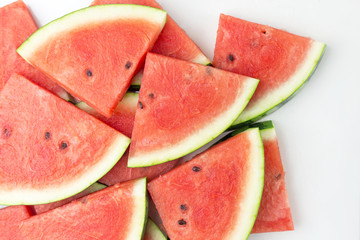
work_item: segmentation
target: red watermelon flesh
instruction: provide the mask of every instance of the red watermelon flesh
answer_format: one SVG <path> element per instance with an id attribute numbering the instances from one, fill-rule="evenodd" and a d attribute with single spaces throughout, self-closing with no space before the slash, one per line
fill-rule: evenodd
<path id="1" fill-rule="evenodd" d="M 50 210 L 64 205 L 72 201 L 80 198 L 105 188 L 106 186 L 102 184 L 98 183 L 95 183 L 83 191 L 75 195 L 65 199 L 58 201 L 46 204 L 34 205 L 33 207 L 35 211 L 36 214 L 40 214 L 46 212 Z"/>
<path id="2" fill-rule="evenodd" d="M 219 24 L 213 62 L 214 66 L 225 70 L 256 78 L 260 80 L 259 85 L 256 90 L 248 105 L 235 124 L 257 119 L 293 94 L 307 79 L 314 69 L 322 54 L 325 45 L 309 38 L 299 36 L 267 26 L 250 22 L 226 15 L 221 14 Z"/>
<path id="3" fill-rule="evenodd" d="M 283 169 L 276 133 L 274 128 L 260 130 L 263 142 L 265 159 L 265 172 L 264 187 L 260 207 L 252 232 L 255 233 L 282 231 L 294 230 L 293 222 L 285 184 L 285 173 Z"/>
<path id="4" fill-rule="evenodd" d="M 21 1 L 17 1 L 1 8 L 0 9 L 0 54 L 0 90 L 2 89 L 10 77 L 14 72 L 22 75 L 38 85 L 67 100 L 69 99 L 68 93 L 58 85 L 38 70 L 29 64 L 17 54 L 16 50 L 31 34 L 37 30 L 37 27 L 32 17 L 25 4 Z"/>
<path id="5" fill-rule="evenodd" d="M 98 113 L 93 109 L 87 105 L 83 102 L 77 104 L 77 106 L 100 120 L 112 127 L 120 132 L 124 133 L 126 136 L 130 137 L 133 129 L 134 121 L 139 97 L 138 93 L 126 93 L 123 99 L 119 103 L 116 108 L 112 116 L 108 118 Z M 172 169 L 179 162 L 176 160 L 153 166 L 149 167 L 139 168 L 127 168 L 128 156 L 128 150 L 125 153 L 116 165 L 103 177 L 98 181 L 109 186 L 126 181 L 143 177 L 147 177 L 148 181 L 152 180 L 160 175 L 165 173 Z"/>
<path id="6" fill-rule="evenodd" d="M 21 221 L 30 217 L 33 215 L 33 211 L 27 206 L 10 206 L 12 207 L 8 207 L 1 209 L 0 210 L 0 239 L 3 240 L 22 240 L 21 236 L 19 233 L 19 229 L 21 225 Z"/>
<path id="7" fill-rule="evenodd" d="M 92 239 L 113 240 L 136 239 L 141 240 L 146 218 L 146 179 L 138 180 L 112 186 L 74 201 L 70 203 L 42 214 L 34 216 L 22 222 L 20 232 L 25 240 L 33 240 L 37 239 L 48 240 L 75 240 L 88 240 Z"/>
<path id="8" fill-rule="evenodd" d="M 171 240 L 202 239 L 246 239 L 251 230 L 261 198 L 263 171 L 263 153 L 260 135 L 258 129 L 251 129 L 213 147 L 180 166 L 152 181 L 148 185 L 148 189 L 158 211 L 169 236 Z"/>
<path id="9" fill-rule="evenodd" d="M 167 56 L 189 61 L 201 64 L 206 65 L 211 63 L 209 59 L 202 53 L 200 49 L 183 30 L 177 24 L 169 15 L 167 18 L 167 22 L 161 33 L 155 43 L 151 51 L 152 52 Z M 154 0 L 95 0 L 91 5 L 110 4 L 135 4 L 148 6 L 160 9 L 163 8 Z"/>
<path id="10" fill-rule="evenodd" d="M 73 95 L 84 101 L 105 116 L 110 117 L 120 99 L 123 97 L 130 85 L 133 76 L 142 64 L 146 54 L 153 45 L 164 25 L 166 20 L 166 12 L 157 9 L 134 5 L 102 5 L 83 9 L 73 12 L 46 25 L 33 35 L 17 49 L 18 53 L 34 66 L 46 73 Z"/>
<path id="11" fill-rule="evenodd" d="M 38 204 L 63 199 L 81 191 L 100 178 L 114 165 L 124 152 L 130 142 L 128 138 L 67 102 L 55 96 L 19 75 L 14 74 L 0 93 L 0 168 L 3 173 L 0 177 L 0 203 L 7 205 L 26 204 Z"/>

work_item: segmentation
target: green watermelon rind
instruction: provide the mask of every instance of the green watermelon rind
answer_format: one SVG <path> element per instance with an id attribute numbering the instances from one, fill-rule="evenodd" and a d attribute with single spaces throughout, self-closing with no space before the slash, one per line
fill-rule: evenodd
<path id="1" fill-rule="evenodd" d="M 104 5 L 100 5 L 83 8 L 65 15 L 52 21 L 40 28 L 25 41 L 23 43 L 17 50 L 18 54 L 30 63 L 28 59 L 36 53 L 37 49 L 41 48 L 45 43 L 59 34 L 82 26 L 86 26 L 92 24 L 98 24 L 102 21 L 107 21 L 117 19 L 142 19 L 164 26 L 166 22 L 166 17 L 167 13 L 163 10 L 146 6 L 131 4 L 108 4 Z"/>
<path id="2" fill-rule="evenodd" d="M 149 217 L 147 221 L 146 232 L 153 238 L 151 239 L 162 240 L 167 240 L 166 236 L 165 236 L 157 225 L 156 225 Z"/>
<path id="3" fill-rule="evenodd" d="M 90 186 L 112 169 L 125 152 L 130 143 L 130 139 L 127 137 L 119 133 L 114 139 L 111 145 L 108 146 L 106 150 L 104 150 L 101 160 L 98 160 L 96 164 L 89 166 L 85 174 L 83 174 L 77 179 L 64 184 L 43 188 L 36 189 L 32 188 L 21 188 L 21 187 L 11 190 L 5 191 L 5 195 L 0 189 L 0 204 L 9 206 L 14 205 L 32 205 L 45 204 L 65 199 L 81 192 Z M 30 195 L 32 199 L 28 199 Z"/>
<path id="4" fill-rule="evenodd" d="M 215 139 L 217 137 L 223 132 L 228 129 L 241 113 L 248 103 L 254 93 L 259 82 L 258 79 L 247 77 L 244 81 L 244 87 L 239 90 L 239 95 L 234 103 L 223 113 L 212 121 L 209 121 L 203 128 L 198 130 L 197 134 L 190 135 L 190 136 L 174 146 L 149 152 L 143 153 L 143 155 L 129 156 L 128 163 L 128 167 L 132 168 L 153 166 L 179 158 L 196 150 Z"/>
<path id="5" fill-rule="evenodd" d="M 272 113 L 278 109 L 294 97 L 305 85 L 305 84 L 311 77 L 314 73 L 318 65 L 322 58 L 326 48 L 326 44 L 314 41 L 312 46 L 316 49 L 312 51 L 310 49 L 309 54 L 315 55 L 306 58 L 302 65 L 306 65 L 304 70 L 304 74 L 303 74 L 298 78 L 302 78 L 295 87 L 291 89 L 282 96 L 281 99 L 276 100 L 276 102 L 272 103 L 271 102 L 271 106 L 257 107 L 257 109 L 262 109 L 255 112 L 254 110 L 255 114 L 247 114 L 247 110 L 246 108 L 236 121 L 232 125 L 229 129 L 235 129 L 241 126 L 245 126 L 257 121 L 266 116 Z M 245 117 L 244 118 L 244 114 L 250 115 Z"/>

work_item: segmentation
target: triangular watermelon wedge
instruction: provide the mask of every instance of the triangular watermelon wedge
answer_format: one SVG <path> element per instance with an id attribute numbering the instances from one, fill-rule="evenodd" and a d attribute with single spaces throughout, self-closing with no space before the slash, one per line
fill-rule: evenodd
<path id="1" fill-rule="evenodd" d="M 166 21 L 166 12 L 158 9 L 139 5 L 112 4 L 108 5 L 102 5 L 85 8 L 66 15 L 42 27 L 18 48 L 18 53 L 34 66 L 50 76 L 74 96 L 79 98 L 87 103 L 103 115 L 110 117 L 119 100 L 123 97 L 130 85 L 131 79 L 143 62 L 145 55 L 153 45 L 161 31 Z"/>
<path id="2" fill-rule="evenodd" d="M 129 145 L 130 139 L 71 104 L 42 89 L 19 75 L 13 75 L 0 93 L 0 199 L 0 204 L 8 205 L 31 204 L 41 204 L 60 200 L 71 196 L 83 190 L 99 179 L 115 165 Z"/>
<path id="3" fill-rule="evenodd" d="M 38 70 L 26 62 L 22 57 L 17 54 L 16 49 L 32 34 L 38 29 L 29 11 L 23 1 L 20 0 L 0 8 L 0 64 L 0 91 L 14 72 L 22 75 L 38 85 L 67 100 L 71 100 L 69 94 L 63 89 L 49 78 Z"/>
<path id="4" fill-rule="evenodd" d="M 24 240 L 31 240 L 40 239 L 47 240 L 64 239 L 75 240 L 90 239 L 113 240 L 141 240 L 144 232 L 147 218 L 146 178 L 112 186 L 74 201 L 68 204 L 39 215 L 34 216 L 22 222 L 20 232 Z"/>
<path id="5" fill-rule="evenodd" d="M 300 90 L 303 85 L 311 76 L 321 58 L 325 48 L 325 44 L 319 42 L 308 38 L 295 35 L 272 27 L 250 22 L 226 15 L 221 14 L 220 18 L 214 55 L 213 65 L 219 68 L 259 79 L 259 85 L 248 105 L 233 125 L 244 125 L 255 121 L 277 109 L 285 103 Z"/>
<path id="6" fill-rule="evenodd" d="M 166 174 L 148 183 L 148 189 L 162 220 L 170 239 L 192 240 L 197 239 L 215 240 L 220 239 L 243 240 L 247 238 L 252 228 L 259 208 L 263 186 L 264 172 L 264 156 L 262 142 L 258 128 L 252 128 L 211 148 Z"/>
<path id="7" fill-rule="evenodd" d="M 128 163 L 128 167 L 139 167 L 155 165 L 181 157 L 201 147 L 216 137 L 228 128 L 239 115 L 248 102 L 256 88 L 258 80 L 206 66 L 160 55 L 149 53 L 146 60 L 142 85 L 139 95 L 139 103 L 135 118 L 134 130 L 133 130 Z"/>

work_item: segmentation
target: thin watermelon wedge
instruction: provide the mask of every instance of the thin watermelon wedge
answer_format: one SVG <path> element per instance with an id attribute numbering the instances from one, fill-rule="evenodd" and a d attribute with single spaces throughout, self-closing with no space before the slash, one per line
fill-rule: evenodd
<path id="1" fill-rule="evenodd" d="M 139 98 L 139 94 L 137 93 L 128 92 L 118 104 L 112 116 L 108 118 L 98 113 L 92 108 L 83 102 L 78 103 L 76 106 L 90 114 L 122 133 L 131 138 L 131 134 L 132 134 L 136 111 Z M 146 177 L 149 181 L 167 172 L 176 166 L 179 160 L 175 160 L 150 167 L 136 168 L 127 168 L 128 160 L 128 151 L 126 151 L 122 157 L 114 167 L 104 176 L 98 181 L 109 186 L 119 183 L 139 178 Z"/>
<path id="2" fill-rule="evenodd" d="M 59 239 L 64 240 L 85 239 L 118 240 L 141 240 L 144 233 L 147 217 L 146 179 L 141 179 L 112 186 L 74 201 L 68 204 L 39 215 L 34 216 L 22 222 L 20 230 L 24 240 L 32 240 L 36 239 L 49 240 Z"/>
<path id="3" fill-rule="evenodd" d="M 67 100 L 71 100 L 69 94 L 62 88 L 41 72 L 29 64 L 21 57 L 17 54 L 16 49 L 33 33 L 38 29 L 31 15 L 23 1 L 17 1 L 1 8 L 0 9 L 0 64 L 0 90 L 3 88 L 7 81 L 14 72 L 24 76 L 36 84 Z"/>
<path id="4" fill-rule="evenodd" d="M 64 205 L 72 201 L 80 198 L 85 196 L 103 189 L 107 186 L 96 182 L 89 187 L 87 188 L 83 191 L 75 195 L 65 199 L 59 201 L 46 204 L 34 205 L 33 207 L 36 214 L 40 214 L 48 211 L 53 209 Z"/>
<path id="5" fill-rule="evenodd" d="M 220 18 L 214 55 L 213 65 L 219 68 L 252 77 L 256 78 L 260 80 L 259 85 L 248 105 L 233 125 L 244 125 L 256 121 L 262 117 L 276 110 L 291 98 L 303 85 L 307 81 L 314 71 L 323 54 L 326 45 L 312 39 L 299 36 L 267 26 L 258 24 L 221 14 Z"/>
<path id="6" fill-rule="evenodd" d="M 12 207 L 8 207 L 1 209 L 0 210 L 0 239 L 3 240 L 22 240 L 21 236 L 19 233 L 19 229 L 21 225 L 21 221 L 30 217 L 34 214 L 31 208 L 27 206 L 10 206 Z"/>
<path id="7" fill-rule="evenodd" d="M 18 48 L 17 52 L 25 59 L 33 65 L 50 76 L 73 95 L 84 101 L 105 116 L 110 117 L 119 100 L 123 97 L 129 87 L 132 78 L 142 65 L 145 55 L 153 45 L 161 31 L 166 21 L 166 12 L 150 7 L 135 5 L 117 4 L 109 4 L 90 7 L 82 9 L 66 15 L 44 26 L 36 32 Z"/>
<path id="8" fill-rule="evenodd" d="M 148 185 L 148 189 L 163 222 L 169 236 L 173 240 L 202 239 L 213 240 L 220 239 L 224 240 L 231 239 L 242 240 L 247 238 L 252 228 L 259 208 L 263 186 L 264 172 L 264 156 L 262 142 L 258 128 L 252 128 L 209 149 L 179 167 L 152 181 Z"/>
<path id="9" fill-rule="evenodd" d="M 181 157 L 201 147 L 216 137 L 229 127 L 245 107 L 256 88 L 258 80 L 206 66 L 160 55 L 149 53 L 146 60 L 142 85 L 139 95 L 139 102 L 133 131 L 128 163 L 128 167 L 141 167 L 155 165 Z"/>
<path id="10" fill-rule="evenodd" d="M 265 164 L 265 170 L 264 187 L 260 206 L 258 214 L 253 228 L 251 233 L 258 233 L 295 230 L 293 222 L 285 184 L 285 173 L 283 167 L 276 133 L 272 121 L 266 121 L 253 124 L 248 127 L 259 127 L 264 148 Z M 247 127 L 232 132 L 230 136 L 234 136 L 244 131 Z"/>
<path id="11" fill-rule="evenodd" d="M 161 231 L 157 225 L 149 218 L 148 217 L 147 224 L 147 225 L 145 233 L 143 240 L 167 240 L 167 239 L 163 233 Z"/>
<path id="12" fill-rule="evenodd" d="M 130 139 L 77 108 L 73 105 L 57 97 L 35 85 L 23 77 L 15 74 L 9 80 L 0 93 L 0 167 L 1 171 L 0 180 L 0 204 L 8 205 L 31 204 L 41 204 L 60 200 L 71 196 L 85 189 L 100 178 L 115 165 L 129 145 Z"/>

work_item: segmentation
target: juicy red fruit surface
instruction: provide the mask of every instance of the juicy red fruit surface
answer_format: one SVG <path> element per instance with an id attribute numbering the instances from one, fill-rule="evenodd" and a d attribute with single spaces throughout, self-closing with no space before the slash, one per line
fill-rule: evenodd
<path id="1" fill-rule="evenodd" d="M 31 209 L 27 206 L 10 206 L 12 207 L 8 207 L 1 209 L 0 210 L 0 239 L 3 240 L 20 240 L 22 239 L 20 235 L 19 234 L 19 229 L 21 225 L 21 221 L 28 218 L 33 215 L 32 209 Z"/>

